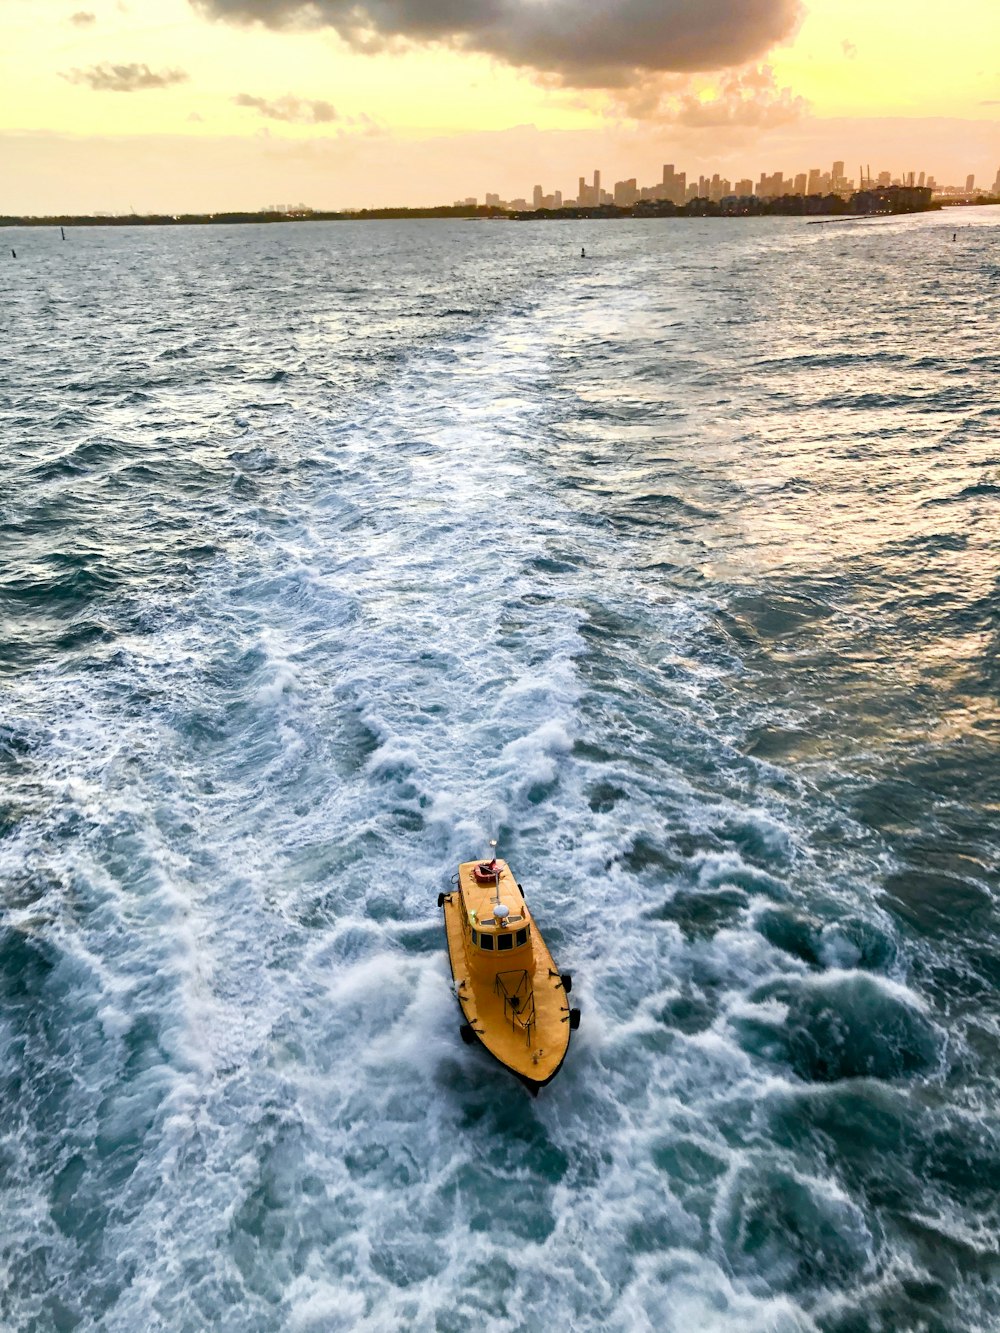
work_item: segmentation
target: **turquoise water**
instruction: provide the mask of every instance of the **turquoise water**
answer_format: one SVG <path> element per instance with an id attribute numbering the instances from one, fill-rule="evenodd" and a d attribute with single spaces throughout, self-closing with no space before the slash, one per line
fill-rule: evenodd
<path id="1" fill-rule="evenodd" d="M 19 258 L 0 265 L 0 883 L 0 1169 L 4 1327 L 37 1330 L 593 1329 L 761 1333 L 983 1330 L 998 1327 L 1000 744 L 1000 457 L 995 316 L 1000 209 L 954 215 L 822 228 L 791 220 L 524 225 L 447 222 L 11 233 Z M 459 1036 L 436 894 L 498 835 L 584 1014 L 562 1073 L 536 1100 Z"/>

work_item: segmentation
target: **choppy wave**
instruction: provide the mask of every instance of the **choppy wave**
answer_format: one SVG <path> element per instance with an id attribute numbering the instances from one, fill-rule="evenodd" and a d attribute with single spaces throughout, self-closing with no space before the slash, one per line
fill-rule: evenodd
<path id="1" fill-rule="evenodd" d="M 16 1329 L 531 1328 L 816 1331 L 990 1328 L 999 1317 L 997 1084 L 998 703 L 990 314 L 980 295 L 996 230 L 983 226 L 944 248 L 933 217 L 858 232 L 794 222 L 607 224 L 586 233 L 596 259 L 579 265 L 577 228 L 447 224 L 73 232 L 64 244 L 32 232 L 1 279 L 20 337 L 0 341 L 5 457 L 0 720 L 2 1320 Z M 458 1039 L 436 899 L 454 864 L 499 835 L 585 1013 L 564 1071 L 536 1102 Z M 881 298 L 860 309 L 853 295 L 876 270 Z M 947 261 L 955 302 L 943 308 L 938 284 Z"/>

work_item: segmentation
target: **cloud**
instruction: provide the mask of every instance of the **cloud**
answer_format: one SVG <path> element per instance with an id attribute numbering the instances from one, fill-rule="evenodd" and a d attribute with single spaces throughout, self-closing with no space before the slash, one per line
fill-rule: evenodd
<path id="1" fill-rule="evenodd" d="M 232 99 L 236 105 L 257 110 L 265 118 L 289 123 L 310 124 L 323 124 L 335 122 L 341 119 L 334 107 L 327 101 L 302 99 L 289 95 L 271 100 L 241 92 Z"/>
<path id="2" fill-rule="evenodd" d="M 93 25 L 96 21 L 96 17 L 94 13 L 87 11 L 77 11 L 71 15 L 68 21 L 75 26 L 82 27 Z"/>
<path id="3" fill-rule="evenodd" d="M 190 0 L 193 5 L 214 17 L 240 22 L 258 22 L 274 29 L 315 26 L 328 26 L 353 48 L 368 53 L 405 45 L 443 43 L 459 49 L 484 53 L 510 64 L 559 75 L 566 84 L 584 87 L 618 87 L 633 81 L 636 71 L 647 74 L 712 70 L 746 64 L 792 33 L 801 15 L 800 0 L 308 0 Z"/>
<path id="4" fill-rule="evenodd" d="M 189 76 L 185 71 L 178 69 L 169 69 L 157 72 L 144 63 L 114 64 L 104 62 L 86 69 L 74 69 L 62 75 L 68 82 L 85 85 L 96 91 L 129 92 L 141 90 L 164 88 L 187 81 Z"/>
<path id="5" fill-rule="evenodd" d="M 841 48 L 845 57 L 850 60 L 857 59 L 858 49 L 855 43 L 845 38 L 841 43 Z"/>
<path id="6" fill-rule="evenodd" d="M 687 81 L 682 85 L 670 80 L 650 80 L 620 95 L 617 101 L 621 111 L 632 119 L 657 121 L 694 130 L 739 129 L 765 130 L 792 123 L 800 119 L 809 109 L 808 102 L 789 88 L 778 88 L 771 66 L 748 66 L 725 74 L 712 87 L 697 88 Z"/>

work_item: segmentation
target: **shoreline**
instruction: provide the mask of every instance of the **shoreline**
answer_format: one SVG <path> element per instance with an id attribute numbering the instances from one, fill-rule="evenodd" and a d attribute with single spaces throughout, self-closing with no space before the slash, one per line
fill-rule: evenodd
<path id="1" fill-rule="evenodd" d="M 398 220 L 599 221 L 635 218 L 669 219 L 714 218 L 736 219 L 778 216 L 807 217 L 815 221 L 846 221 L 940 210 L 946 208 L 974 208 L 1000 203 L 1000 199 L 989 197 L 975 203 L 952 204 L 931 200 L 928 193 L 893 187 L 885 190 L 859 192 L 847 199 L 837 196 L 785 196 L 771 200 L 731 197 L 719 202 L 700 197 L 681 206 L 665 201 L 644 201 L 626 208 L 607 204 L 596 208 L 563 207 L 557 210 L 504 210 L 493 207 L 463 205 L 420 208 L 384 208 L 353 211 L 311 210 L 306 212 L 238 211 L 207 213 L 100 215 L 94 214 L 0 215 L 0 228 L 59 227 L 209 226 L 317 222 L 362 222 Z"/>

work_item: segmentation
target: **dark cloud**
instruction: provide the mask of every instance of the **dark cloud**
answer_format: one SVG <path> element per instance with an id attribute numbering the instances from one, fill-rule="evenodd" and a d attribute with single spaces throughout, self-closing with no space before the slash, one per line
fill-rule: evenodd
<path id="1" fill-rule="evenodd" d="M 86 69 L 74 69 L 62 75 L 68 82 L 85 85 L 96 91 L 126 92 L 164 88 L 187 81 L 189 76 L 184 70 L 170 69 L 157 72 L 144 63 L 116 64 L 105 62 Z"/>
<path id="2" fill-rule="evenodd" d="M 75 26 L 81 27 L 93 25 L 96 21 L 96 17 L 94 13 L 87 11 L 77 11 L 70 16 L 69 22 Z"/>
<path id="3" fill-rule="evenodd" d="M 354 48 L 369 52 L 404 43 L 447 43 L 457 48 L 485 53 L 511 64 L 560 75 L 566 83 L 578 86 L 621 86 L 638 71 L 648 73 L 707 71 L 746 63 L 792 32 L 800 15 L 800 0 L 308 0 L 191 0 L 194 5 L 214 17 L 243 22 L 259 22 L 271 28 L 329 26 Z"/>
<path id="4" fill-rule="evenodd" d="M 257 110 L 264 118 L 291 123 L 314 124 L 331 123 L 341 119 L 334 107 L 326 101 L 302 99 L 289 95 L 274 99 L 267 99 L 240 92 L 233 100 L 239 106 Z"/>

